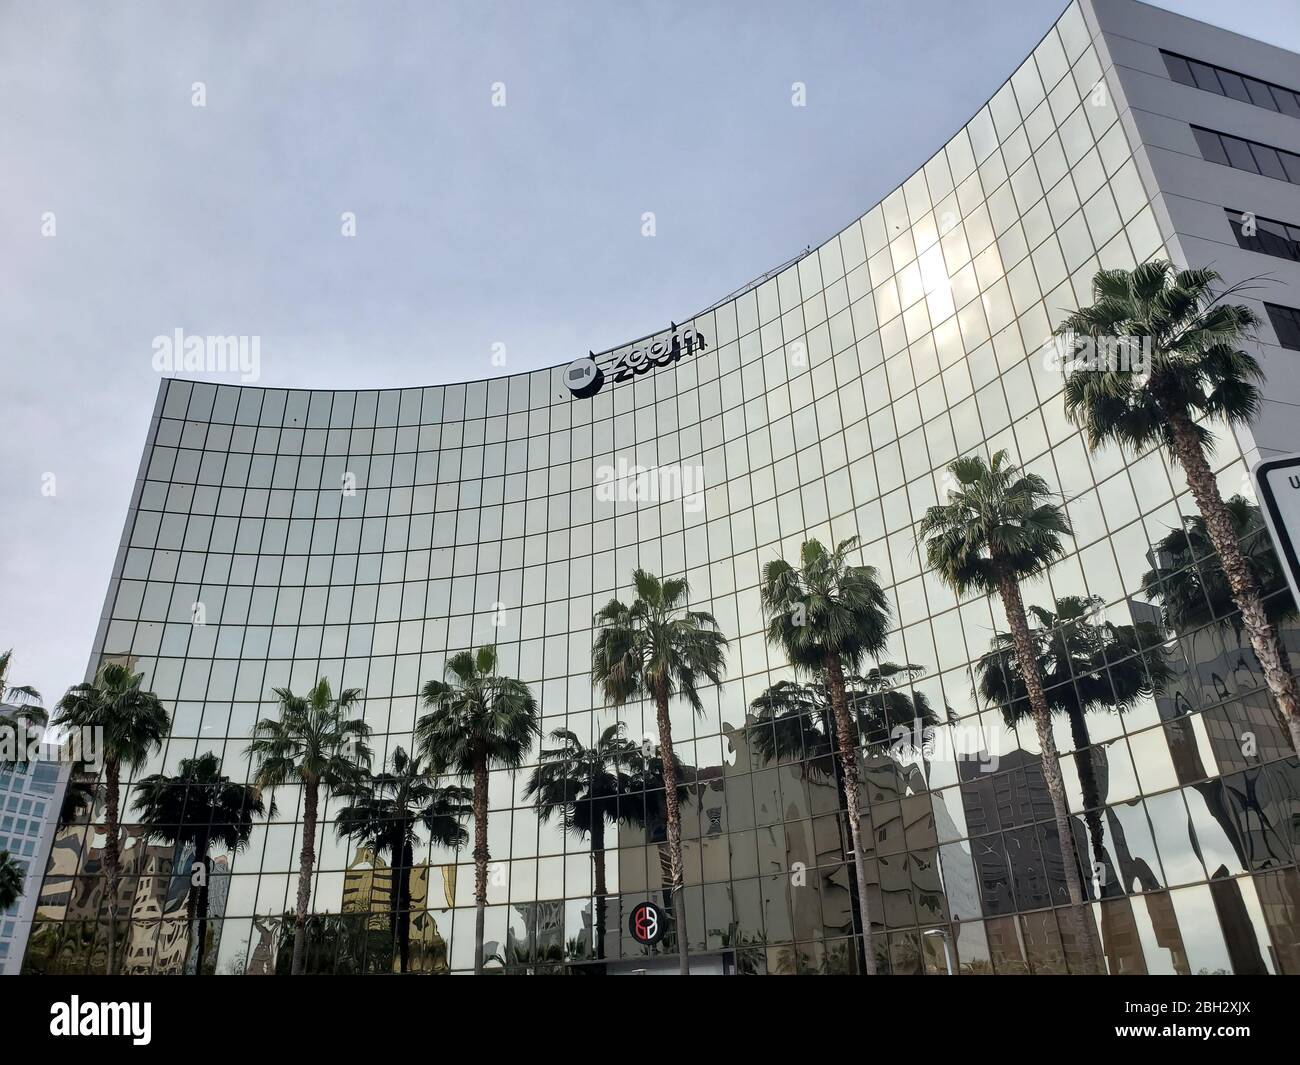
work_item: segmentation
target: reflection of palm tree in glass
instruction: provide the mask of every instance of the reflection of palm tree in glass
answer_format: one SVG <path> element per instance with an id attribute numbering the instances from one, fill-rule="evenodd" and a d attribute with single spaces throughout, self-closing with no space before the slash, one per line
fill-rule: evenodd
<path id="1" fill-rule="evenodd" d="M 1153 568 L 1142 576 L 1142 593 L 1162 607 L 1162 620 L 1169 629 L 1193 643 L 1199 629 L 1231 630 L 1239 642 L 1245 629 L 1242 615 L 1236 608 L 1222 563 L 1211 542 L 1205 519 L 1200 515 L 1182 515 L 1182 529 L 1175 529 L 1152 547 Z M 1281 635 L 1284 625 L 1295 620 L 1297 611 L 1259 507 L 1238 494 L 1224 503 L 1247 566 L 1264 595 L 1263 606 L 1268 620 L 1279 634 L 1279 653 L 1284 670 L 1291 673 L 1291 662 Z M 1268 833 L 1241 833 L 1236 829 L 1236 813 L 1224 805 L 1222 794 L 1213 786 L 1193 785 L 1203 796 L 1213 815 L 1221 822 L 1243 861 L 1254 862 L 1256 845 L 1262 842 L 1266 853 L 1272 854 Z M 1240 788 L 1240 804 L 1253 809 L 1258 778 L 1248 774 L 1229 787 L 1228 793 Z M 1242 653 L 1231 673 L 1247 672 L 1241 687 L 1253 687 L 1260 681 Z M 1220 699 L 1229 699 L 1232 690 L 1216 671 L 1211 678 Z M 1178 708 L 1183 715 L 1194 712 L 1185 699 L 1178 700 Z M 1279 727 L 1286 728 L 1286 721 L 1279 719 Z"/>
<path id="2" fill-rule="evenodd" d="M 576 733 L 563 728 L 552 731 L 549 738 L 560 746 L 540 751 L 540 765 L 531 773 L 524 796 L 534 802 L 541 823 L 547 822 L 554 813 L 566 831 L 589 840 L 594 870 L 595 916 L 595 957 L 605 958 L 606 908 L 607 883 L 606 876 L 605 831 L 607 822 L 639 825 L 638 810 L 629 797 L 641 758 L 638 747 L 624 737 L 622 722 L 609 726 L 590 747 L 584 746 Z"/>
<path id="3" fill-rule="evenodd" d="M 1181 635 L 1194 636 L 1197 629 L 1210 626 L 1220 629 L 1230 628 L 1239 641 L 1245 628 L 1219 557 L 1210 538 L 1205 517 L 1198 515 L 1182 515 L 1182 528 L 1172 530 L 1152 548 L 1153 568 L 1142 576 L 1142 594 L 1162 606 L 1164 625 Z M 1266 597 L 1262 603 L 1268 620 L 1279 633 L 1284 623 L 1296 618 L 1296 605 L 1285 587 L 1285 579 L 1258 506 L 1238 494 L 1224 503 L 1248 570 Z M 1290 671 L 1289 656 L 1283 643 L 1279 650 L 1285 670 Z"/>
<path id="4" fill-rule="evenodd" d="M 339 791 L 346 803 L 336 814 L 336 832 L 339 837 L 355 837 L 377 855 L 387 853 L 391 864 L 390 929 L 400 972 L 408 972 L 410 951 L 411 887 L 415 848 L 422 843 L 416 828 L 423 825 L 433 844 L 447 848 L 460 848 L 469 838 L 461 822 L 471 811 L 469 789 L 453 786 L 441 786 L 419 757 L 412 757 L 399 745 L 393 751 L 391 771 L 368 776 L 355 785 Z"/>
<path id="5" fill-rule="evenodd" d="M 782 681 L 770 687 L 750 704 L 754 714 L 749 742 L 766 761 L 804 759 L 810 772 L 823 777 L 833 777 L 842 790 L 843 783 L 834 754 L 836 750 L 835 726 L 829 691 L 824 676 L 815 675 L 809 684 Z M 921 730 L 936 726 L 940 721 L 923 692 L 908 695 L 898 687 L 925 672 L 922 666 L 884 663 L 862 675 L 845 676 L 846 699 L 851 718 L 869 744 L 872 738 L 890 734 L 901 725 L 910 731 L 919 723 Z"/>
<path id="6" fill-rule="evenodd" d="M 726 929 L 709 929 L 710 938 L 717 940 L 723 948 L 732 950 L 734 954 L 735 972 L 740 975 L 760 975 L 766 966 L 766 939 L 761 933 L 748 933 L 741 931 L 739 922 L 732 920 Z"/>
<path id="7" fill-rule="evenodd" d="M 170 716 L 155 693 L 143 690 L 144 673 L 134 674 L 128 666 L 117 662 L 104 662 L 92 682 L 72 686 L 57 703 L 54 727 L 72 729 L 102 729 L 101 752 L 104 775 L 104 839 L 103 860 L 108 916 L 106 973 L 116 975 L 120 869 L 121 861 L 120 828 L 121 769 L 136 772 L 169 734 Z"/>
<path id="8" fill-rule="evenodd" d="M 1159 629 L 1152 624 L 1118 625 L 1095 619 L 1104 604 L 1099 597 L 1066 596 L 1056 601 L 1056 612 L 1035 606 L 1027 609 L 1034 622 L 1028 628 L 1050 711 L 1065 714 L 1069 722 L 1084 803 L 1084 818 L 1090 833 L 1095 871 L 1107 887 L 1113 882 L 1105 849 L 1101 808 L 1104 800 L 1098 780 L 1086 717 L 1087 712 L 1104 709 L 1123 714 L 1141 699 L 1163 690 L 1173 674 L 1164 654 Z M 1011 634 L 996 635 L 991 648 L 976 665 L 976 691 L 987 706 L 998 706 L 1009 729 L 1031 717 L 1028 694 Z"/>
<path id="9" fill-rule="evenodd" d="M 831 692 L 823 673 L 815 673 L 808 684 L 782 680 L 765 691 L 750 704 L 754 715 L 746 730 L 752 748 L 767 762 L 802 760 L 807 773 L 835 781 L 839 809 L 845 809 L 847 799 L 841 761 L 836 757 L 838 746 Z M 864 674 L 844 677 L 846 704 L 857 734 L 868 738 L 890 735 L 897 726 L 922 733 L 940 722 L 923 692 L 907 695 L 899 686 L 924 672 L 921 666 L 883 663 Z M 857 877 L 849 876 L 850 902 L 857 927 L 864 927 Z M 841 849 L 847 851 L 852 841 L 844 839 L 844 825 L 840 821 Z M 865 946 L 860 944 L 859 959 L 862 963 Z"/>
<path id="10" fill-rule="evenodd" d="M 183 759 L 175 778 L 156 773 L 139 780 L 134 803 L 145 838 L 180 848 L 187 845 L 193 848 L 193 866 L 187 898 L 187 927 L 197 928 L 194 974 L 201 975 L 206 950 L 211 862 L 209 851 L 214 842 L 234 854 L 248 844 L 255 818 L 267 813 L 259 788 L 233 783 L 221 773 L 221 760 L 211 751 L 193 759 Z M 203 873 L 197 886 L 192 878 L 201 864 Z M 276 813 L 272 802 L 271 815 Z"/>
<path id="11" fill-rule="evenodd" d="M 506 973 L 524 973 L 528 975 L 558 974 L 562 972 L 567 948 L 571 957 L 581 953 L 579 943 L 570 941 L 567 946 L 558 944 L 538 944 L 527 942 L 511 941 L 485 958 L 485 962 L 494 962 Z"/>
<path id="12" fill-rule="evenodd" d="M 22 975 L 44 974 L 85 975 L 87 966 L 87 959 L 92 955 L 96 945 L 96 926 L 89 922 L 38 921 L 32 926 L 22 970 Z"/>
<path id="13" fill-rule="evenodd" d="M 391 965 L 391 944 L 385 931 L 370 928 L 367 915 L 310 913 L 303 924 L 302 948 L 299 953 L 296 912 L 288 912 L 278 919 L 282 928 L 294 930 L 294 934 L 281 937 L 276 947 L 274 971 L 277 975 L 293 973 L 328 975 L 360 975 L 366 972 L 367 959 L 381 958 Z"/>

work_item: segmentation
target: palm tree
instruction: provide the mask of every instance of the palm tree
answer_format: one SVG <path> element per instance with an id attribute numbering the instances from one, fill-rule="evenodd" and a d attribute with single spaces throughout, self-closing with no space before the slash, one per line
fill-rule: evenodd
<path id="1" fill-rule="evenodd" d="M 1028 609 L 1037 623 L 1029 632 L 1049 709 L 1068 717 L 1084 803 L 1084 817 L 1091 835 L 1093 860 L 1100 875 L 1109 865 L 1105 851 L 1101 807 L 1103 799 L 1097 778 L 1086 713 L 1104 709 L 1123 714 L 1141 699 L 1163 690 L 1174 675 L 1161 646 L 1160 630 L 1153 624 L 1118 625 L 1095 619 L 1104 604 L 1099 597 L 1066 596 L 1056 601 L 1055 612 L 1035 606 Z M 999 707 L 1009 729 L 1030 716 L 1027 688 L 1011 635 L 999 634 L 975 668 L 976 692 L 986 706 Z"/>
<path id="2" fill-rule="evenodd" d="M 837 731 L 830 688 L 824 671 L 814 674 L 810 683 L 782 680 L 769 687 L 750 704 L 754 715 L 746 733 L 753 748 L 765 761 L 800 760 L 809 774 L 834 779 L 840 809 L 846 809 L 848 800 L 838 752 Z M 939 719 L 922 691 L 909 696 L 897 686 L 924 673 L 923 667 L 886 662 L 872 668 L 864 675 L 845 675 L 845 694 L 853 730 L 857 736 L 884 738 L 900 727 L 923 732 L 939 724 Z M 850 907 L 859 928 L 867 927 L 857 875 L 850 882 Z M 866 942 L 859 937 L 857 957 L 864 972 L 868 967 Z M 843 840 L 843 822 L 839 824 L 842 848 L 853 849 L 852 840 Z"/>
<path id="3" fill-rule="evenodd" d="M 1019 583 L 1039 576 L 1064 553 L 1061 536 L 1073 534 L 1065 511 L 1053 500 L 1046 481 L 1037 474 L 1024 474 L 1010 461 L 1007 451 L 999 450 L 988 465 L 980 455 L 961 457 L 947 466 L 957 485 L 949 491 L 947 502 L 929 507 L 917 530 L 925 540 L 929 567 L 961 597 L 973 592 L 1000 597 L 1011 630 L 1012 644 L 1026 689 L 1029 708 L 1041 750 L 1042 771 L 1054 811 L 1071 910 L 1086 966 L 1100 972 L 1101 956 L 1090 914 L 1085 913 L 1085 902 L 1047 699 Z"/>
<path id="4" fill-rule="evenodd" d="M 169 714 L 155 694 L 142 688 L 144 674 L 132 673 L 128 666 L 113 661 L 102 664 L 92 682 L 75 685 L 66 692 L 57 705 L 53 724 L 60 728 L 102 730 L 101 751 L 104 765 L 105 829 L 104 865 L 109 919 L 106 970 L 109 975 L 116 973 L 117 953 L 117 921 L 120 874 L 120 779 L 123 766 L 134 774 L 154 751 L 160 748 L 170 729 Z"/>
<path id="5" fill-rule="evenodd" d="M 764 761 L 801 760 L 814 775 L 833 778 L 842 791 L 843 780 L 837 759 L 836 727 L 829 686 L 824 674 L 814 674 L 808 683 L 784 680 L 769 687 L 749 704 L 755 715 L 749 727 L 749 741 Z M 846 701 L 857 734 L 868 738 L 889 736 L 898 726 L 931 728 L 941 721 L 922 691 L 909 696 L 899 686 L 923 674 L 923 666 L 885 662 L 861 675 L 851 674 L 845 677 Z"/>
<path id="6" fill-rule="evenodd" d="M 8 678 L 13 653 L 11 649 L 0 653 L 0 721 L 9 720 L 13 723 L 12 737 L 15 752 L 23 749 L 26 736 L 20 733 L 18 726 L 23 726 L 23 731 L 33 727 L 44 729 L 48 722 L 48 716 L 41 704 L 41 695 L 35 688 L 27 685 L 9 685 Z M 0 766 L 14 764 L 6 758 L 0 757 Z M 0 750 L 9 745 L 0 743 Z M 7 728 L 1 735 L 8 733 Z"/>
<path id="7" fill-rule="evenodd" d="M 857 537 L 849 537 L 830 551 L 814 538 L 803 543 L 798 568 L 779 558 L 764 565 L 760 590 L 769 643 L 782 649 L 796 670 L 824 676 L 830 700 L 841 767 L 862 927 L 864 973 L 875 976 L 878 967 L 871 941 L 871 922 L 861 821 L 858 752 L 859 739 L 849 707 L 846 673 L 858 673 L 864 658 L 877 656 L 885 650 L 891 618 L 887 600 L 873 567 L 848 565 L 847 557 L 857 546 Z"/>
<path id="8" fill-rule="evenodd" d="M 0 703 L 8 703 L 24 717 L 35 724 L 44 725 L 48 717 L 40 705 L 42 697 L 39 691 L 28 685 L 9 685 L 8 677 L 13 651 L 10 649 L 0 653 Z"/>
<path id="9" fill-rule="evenodd" d="M 1232 629 L 1239 638 L 1243 630 L 1242 614 L 1235 607 L 1227 578 L 1210 539 L 1205 518 L 1199 515 L 1182 515 L 1182 529 L 1173 529 L 1152 547 L 1153 567 L 1142 576 L 1142 592 L 1147 598 L 1162 605 L 1165 625 L 1181 635 L 1209 625 Z M 1271 623 L 1277 628 L 1296 617 L 1296 604 L 1286 589 L 1285 578 L 1258 506 L 1237 494 L 1225 502 L 1235 535 L 1250 570 L 1266 597 L 1263 604 Z M 1289 661 L 1284 645 L 1281 650 L 1289 673 Z"/>
<path id="10" fill-rule="evenodd" d="M 399 745 L 392 754 L 392 771 L 366 777 L 343 793 L 349 802 L 336 815 L 336 832 L 339 837 L 356 837 L 376 854 L 388 853 L 391 867 L 390 923 L 393 945 L 401 974 L 409 971 L 411 890 L 410 879 L 413 871 L 415 848 L 423 843 L 416 829 L 423 825 L 433 844 L 458 850 L 469 838 L 460 821 L 471 811 L 468 792 L 464 788 L 439 786 L 436 779 L 419 757 L 412 757 Z"/>
<path id="11" fill-rule="evenodd" d="M 181 760 L 177 776 L 154 774 L 140 779 L 134 805 L 146 838 L 180 848 L 187 845 L 193 849 L 194 872 L 203 867 L 201 878 L 197 886 L 191 876 L 191 887 L 187 895 L 187 926 L 197 929 L 194 975 L 201 974 L 206 951 L 209 908 L 210 847 L 215 843 L 234 853 L 245 847 L 251 836 L 254 818 L 267 812 L 258 787 L 232 783 L 228 777 L 221 774 L 221 760 L 211 751 L 196 758 Z"/>
<path id="12" fill-rule="evenodd" d="M 1119 368 L 1075 369 L 1066 376 L 1064 399 L 1067 418 L 1083 428 L 1091 449 L 1110 441 L 1136 452 L 1162 445 L 1182 468 L 1210 540 L 1220 558 L 1227 583 L 1269 687 L 1288 726 L 1294 748 L 1300 753 L 1300 698 L 1275 625 L 1264 602 L 1257 577 L 1239 543 L 1230 509 L 1222 497 L 1208 457 L 1214 437 L 1203 421 L 1245 426 L 1259 413 L 1263 375 L 1257 359 L 1241 348 L 1259 322 L 1247 306 L 1222 302 L 1233 290 L 1215 293 L 1221 276 L 1209 269 L 1179 271 L 1167 260 L 1154 260 L 1130 270 L 1099 270 L 1092 283 L 1093 304 L 1067 315 L 1055 332 L 1091 339 L 1141 338 L 1150 340 L 1150 365 L 1142 374 Z"/>
<path id="13" fill-rule="evenodd" d="M 484 961 L 484 931 L 489 853 L 487 835 L 489 770 L 494 767 L 517 769 L 531 749 L 535 738 L 540 734 L 538 705 L 528 686 L 519 680 L 498 675 L 496 647 L 491 645 L 456 654 L 446 663 L 445 681 L 430 680 L 422 690 L 423 704 L 431 710 L 416 722 L 415 739 L 418 749 L 429 759 L 436 773 L 449 773 L 472 780 L 473 798 L 476 920 L 474 974 L 482 974 Z"/>
<path id="14" fill-rule="evenodd" d="M 632 802 L 635 775 L 641 762 L 639 747 L 625 737 L 622 721 L 607 727 L 591 747 L 584 746 L 577 734 L 563 727 L 552 731 L 549 738 L 560 746 L 540 751 L 540 765 L 531 773 L 524 796 L 533 800 L 541 824 L 556 814 L 564 830 L 589 840 L 594 869 L 596 958 L 605 958 L 606 910 L 607 890 L 605 844 L 606 823 L 642 824 L 644 811 Z"/>
<path id="15" fill-rule="evenodd" d="M 668 841 L 668 806 L 664 762 L 658 747 L 654 744 L 644 743 L 637 747 L 632 760 L 628 798 L 620 807 L 621 819 L 625 825 L 643 830 L 647 845 L 653 845 L 657 852 L 664 911 L 674 911 L 672 853 Z M 698 783 L 698 768 L 684 763 L 674 752 L 671 772 L 675 782 L 674 797 L 679 811 L 690 801 Z"/>
<path id="16" fill-rule="evenodd" d="M 0 916 L 14 906 L 23 893 L 24 873 L 8 851 L 0 851 Z"/>
<path id="17" fill-rule="evenodd" d="M 303 788 L 303 835 L 294 926 L 294 944 L 291 974 L 302 974 L 305 959 L 307 918 L 315 856 L 315 843 L 321 789 L 333 790 L 353 785 L 361 771 L 369 768 L 372 754 L 367 743 L 371 730 L 362 719 L 350 716 L 363 696 L 360 688 L 343 689 L 335 699 L 329 680 L 323 677 L 302 697 L 285 688 L 272 689 L 279 702 L 280 718 L 258 720 L 247 752 L 256 759 L 255 785 L 266 790 L 294 782 Z"/>
<path id="18" fill-rule="evenodd" d="M 684 884 L 677 766 L 669 714 L 669 698 L 680 694 L 698 714 L 704 711 L 698 688 L 701 677 L 719 685 L 725 666 L 727 642 L 711 613 L 688 610 L 689 583 L 682 577 L 663 580 L 638 567 L 632 575 L 637 598 L 629 605 L 613 597 L 595 616 L 597 632 L 592 651 L 592 679 L 607 702 L 619 707 L 634 699 L 651 698 L 655 704 L 659 737 L 659 755 L 664 777 L 671 888 L 681 975 L 689 975 L 688 942 L 683 895 Z"/>

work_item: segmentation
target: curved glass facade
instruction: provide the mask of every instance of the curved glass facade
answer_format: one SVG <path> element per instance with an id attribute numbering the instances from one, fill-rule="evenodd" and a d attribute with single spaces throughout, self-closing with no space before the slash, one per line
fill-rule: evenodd
<path id="1" fill-rule="evenodd" d="M 411 743 L 419 690 L 456 650 L 497 642 L 503 670 L 528 682 L 541 702 L 543 733 L 563 726 L 589 743 L 618 718 L 633 739 L 655 734 L 653 707 L 603 708 L 589 681 L 593 613 L 641 568 L 689 577 L 693 605 L 713 612 L 732 641 L 725 684 L 704 689 L 704 714 L 672 705 L 677 750 L 692 782 L 684 814 L 687 918 L 692 950 L 739 972 L 848 971 L 858 963 L 836 786 L 796 749 L 765 759 L 751 702 L 792 671 L 764 639 L 758 589 L 761 565 L 815 535 L 825 543 L 858 535 L 861 560 L 880 569 L 898 623 L 886 659 L 924 667 L 903 689 L 926 700 L 941 721 L 927 750 L 904 749 L 882 734 L 863 737 L 874 948 L 885 972 L 1064 972 L 1076 961 L 1057 908 L 1065 901 L 1062 862 L 1032 731 L 973 696 L 972 666 L 1006 624 L 995 602 L 957 598 L 926 571 L 914 524 L 944 493 L 944 466 L 960 454 L 1002 449 L 1062 491 L 1076 535 L 1047 578 L 1025 587 L 1030 606 L 1095 596 L 1094 619 L 1126 626 L 1160 619 L 1140 588 L 1157 543 L 1194 510 L 1179 472 L 1161 455 L 1090 454 L 1062 413 L 1062 376 L 1041 349 L 1062 312 L 1086 302 L 1093 272 L 1177 252 L 1167 244 L 1083 11 L 1073 5 L 993 99 L 906 182 L 842 232 L 775 276 L 685 323 L 704 341 L 647 361 L 638 374 L 615 365 L 640 343 L 598 356 L 605 383 L 591 398 L 574 397 L 563 367 L 471 383 L 377 392 L 290 391 L 164 380 L 94 655 L 128 657 L 174 714 L 170 740 L 141 772 L 176 771 L 182 758 L 213 751 L 233 779 L 247 780 L 253 722 L 275 712 L 272 687 L 308 688 L 319 676 L 362 689 L 378 760 Z M 1112 973 L 1300 972 L 1296 855 L 1300 773 L 1247 642 L 1227 624 L 1169 638 L 1170 684 L 1121 712 L 1109 705 L 1055 723 L 1081 861 Z M 491 774 L 488 955 L 512 970 L 587 964 L 594 958 L 591 844 L 539 819 L 523 795 L 527 772 Z M 300 796 L 286 787 L 244 851 L 215 855 L 208 971 L 266 973 L 286 968 L 299 848 Z M 392 971 L 387 863 L 336 832 L 326 800 L 313 897 L 312 971 Z M 25 968 L 46 973 L 103 969 L 102 829 L 82 822 L 62 829 L 53 846 Z M 177 973 L 186 962 L 188 861 L 132 829 L 126 795 L 123 908 L 132 915 L 123 969 Z M 424 845 L 414 859 L 411 969 L 431 973 L 471 968 L 474 931 L 472 857 Z M 632 904 L 661 896 L 661 827 L 610 829 L 605 957 L 634 964 L 646 953 L 626 931 Z M 1247 485 L 1241 444 L 1223 433 L 1214 456 L 1227 495 Z M 1094 782 L 1080 783 L 1084 744 Z"/>

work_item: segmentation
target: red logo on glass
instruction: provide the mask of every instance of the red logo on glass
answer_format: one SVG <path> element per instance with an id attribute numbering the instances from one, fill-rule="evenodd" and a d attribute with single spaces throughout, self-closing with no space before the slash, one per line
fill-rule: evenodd
<path id="1" fill-rule="evenodd" d="M 659 942 L 663 936 L 665 924 L 665 916 L 662 910 L 652 902 L 640 902 L 633 908 L 629 921 L 629 930 L 634 939 L 640 943 L 649 945 Z"/>

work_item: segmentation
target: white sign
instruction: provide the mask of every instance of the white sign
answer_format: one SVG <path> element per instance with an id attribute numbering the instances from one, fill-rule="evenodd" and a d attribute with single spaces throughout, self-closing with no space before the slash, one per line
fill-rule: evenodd
<path id="1" fill-rule="evenodd" d="M 1300 454 L 1262 460 L 1251 471 L 1263 515 L 1277 554 L 1282 564 L 1292 596 L 1300 605 L 1300 559 L 1297 555 L 1297 547 L 1300 543 Z"/>

